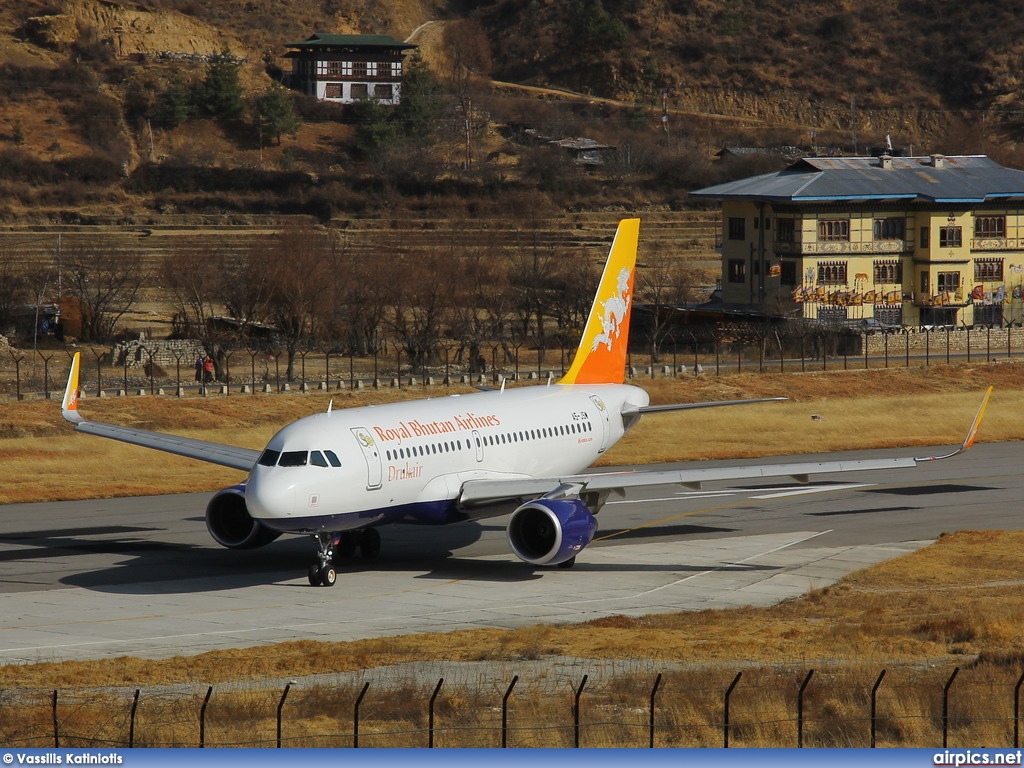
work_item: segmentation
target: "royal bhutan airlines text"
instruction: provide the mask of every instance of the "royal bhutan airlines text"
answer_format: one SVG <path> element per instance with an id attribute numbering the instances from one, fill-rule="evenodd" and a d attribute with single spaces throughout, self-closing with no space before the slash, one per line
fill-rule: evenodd
<path id="1" fill-rule="evenodd" d="M 501 426 L 501 419 L 494 414 L 480 416 L 470 413 L 460 416 L 455 416 L 449 420 L 437 420 L 429 422 L 423 422 L 415 419 L 407 421 L 400 421 L 396 427 L 373 426 L 373 430 L 382 441 L 393 442 L 401 445 L 403 440 L 431 436 L 440 435 L 491 427 Z"/>

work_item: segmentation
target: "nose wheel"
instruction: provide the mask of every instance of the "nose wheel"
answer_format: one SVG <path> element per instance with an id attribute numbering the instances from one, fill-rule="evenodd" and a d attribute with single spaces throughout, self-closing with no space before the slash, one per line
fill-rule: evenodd
<path id="1" fill-rule="evenodd" d="M 364 559 L 374 559 L 379 556 L 381 547 L 380 533 L 374 528 L 368 528 L 360 531 L 348 531 L 336 534 L 331 532 L 320 532 L 316 534 L 318 545 L 317 559 L 310 565 L 308 572 L 308 580 L 311 586 L 333 586 L 337 580 L 337 573 L 334 563 L 334 557 L 352 557 L 358 549 Z"/>
<path id="2" fill-rule="evenodd" d="M 308 569 L 308 580 L 311 586 L 333 586 L 337 580 L 337 573 L 333 562 L 333 558 L 336 536 L 330 532 L 319 532 L 316 536 L 318 543 L 317 559 Z"/>

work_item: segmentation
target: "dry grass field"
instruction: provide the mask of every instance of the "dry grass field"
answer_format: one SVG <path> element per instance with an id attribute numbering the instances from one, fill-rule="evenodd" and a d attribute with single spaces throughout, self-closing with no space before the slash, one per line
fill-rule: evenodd
<path id="1" fill-rule="evenodd" d="M 425 660 L 517 662 L 527 671 L 551 655 L 642 662 L 653 675 L 666 665 L 659 716 L 661 746 L 721 746 L 721 695 L 739 669 L 745 672 L 735 696 L 735 746 L 794 746 L 793 700 L 808 669 L 817 670 L 808 692 L 808 746 L 866 746 L 866 696 L 882 668 L 889 674 L 880 690 L 879 746 L 933 746 L 940 743 L 939 696 L 954 666 L 960 667 L 951 745 L 1008 745 L 1013 724 L 1006 714 L 1024 659 L 1024 581 L 1019 574 L 1024 532 L 978 531 L 946 535 L 929 548 L 848 576 L 833 585 L 776 606 L 634 618 L 613 617 L 580 626 L 540 625 L 513 630 L 490 629 L 337 643 L 296 642 L 255 650 L 222 651 L 158 661 L 135 659 L 1 667 L 0 692 L 21 692 L 18 707 L 0 697 L 0 738 L 9 743 L 46 745 L 51 721 L 45 692 L 56 688 L 74 699 L 62 725 L 85 739 L 125 743 L 127 694 L 96 691 L 111 686 L 142 688 L 184 683 L 186 694 L 154 699 L 140 710 L 139 739 L 150 745 L 196 744 L 197 687 L 247 681 L 241 692 L 217 694 L 207 743 L 272 745 L 279 688 L 265 688 L 260 682 Z M 959 443 L 987 385 L 996 389 L 979 437 L 983 441 L 1024 439 L 1024 364 L 1005 363 L 851 372 L 758 374 L 642 382 L 656 402 L 711 400 L 784 394 L 790 402 L 647 417 L 606 459 L 609 464 L 866 448 Z M 214 489 L 237 479 L 234 473 L 168 457 L 152 462 L 145 451 L 69 432 L 53 402 L 0 403 L 0 446 L 5 464 L 0 490 L 3 501 Z M 328 395 L 298 394 L 174 399 L 153 397 L 84 400 L 81 410 L 91 417 L 259 447 L 280 423 L 326 407 Z M 646 746 L 646 708 L 652 679 L 622 675 L 591 683 L 583 746 Z M 291 694 L 286 745 L 337 746 L 351 745 L 351 705 L 360 691 L 312 686 Z M 513 746 L 572 746 L 570 707 L 575 679 L 533 689 L 525 686 L 513 698 Z M 440 746 L 498 746 L 497 710 L 507 679 L 470 690 L 445 690 L 439 701 Z M 361 746 L 425 746 L 425 691 L 398 684 L 368 697 Z M 335 393 L 334 407 L 425 395 L 425 391 Z"/>

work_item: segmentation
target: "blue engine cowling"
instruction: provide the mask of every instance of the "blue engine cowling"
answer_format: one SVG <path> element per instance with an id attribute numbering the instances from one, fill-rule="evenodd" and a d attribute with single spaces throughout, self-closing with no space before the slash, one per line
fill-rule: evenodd
<path id="1" fill-rule="evenodd" d="M 245 484 L 243 483 L 219 491 L 209 502 L 206 510 L 205 519 L 209 533 L 218 544 L 230 549 L 250 549 L 260 547 L 270 543 L 280 536 L 280 532 L 266 528 L 251 516 L 248 512 L 245 500 Z"/>
<path id="2" fill-rule="evenodd" d="M 514 554 L 522 560 L 535 565 L 557 565 L 567 561 L 579 554 L 592 540 L 597 528 L 597 521 L 586 505 L 579 499 L 538 499 L 523 504 L 512 513 L 507 526 L 507 536 Z"/>

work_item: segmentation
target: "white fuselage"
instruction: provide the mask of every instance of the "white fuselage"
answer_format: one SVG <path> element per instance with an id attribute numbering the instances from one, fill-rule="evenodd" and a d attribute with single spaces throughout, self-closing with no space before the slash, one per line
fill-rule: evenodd
<path id="1" fill-rule="evenodd" d="M 647 392 L 629 385 L 554 385 L 526 387 L 332 411 L 307 417 L 285 427 L 272 438 L 246 483 L 245 500 L 251 514 L 269 528 L 286 531 L 344 530 L 399 520 L 428 523 L 442 523 L 465 518 L 454 506 L 464 482 L 475 480 L 550 478 L 581 472 L 624 435 L 623 407 L 648 405 Z"/>

